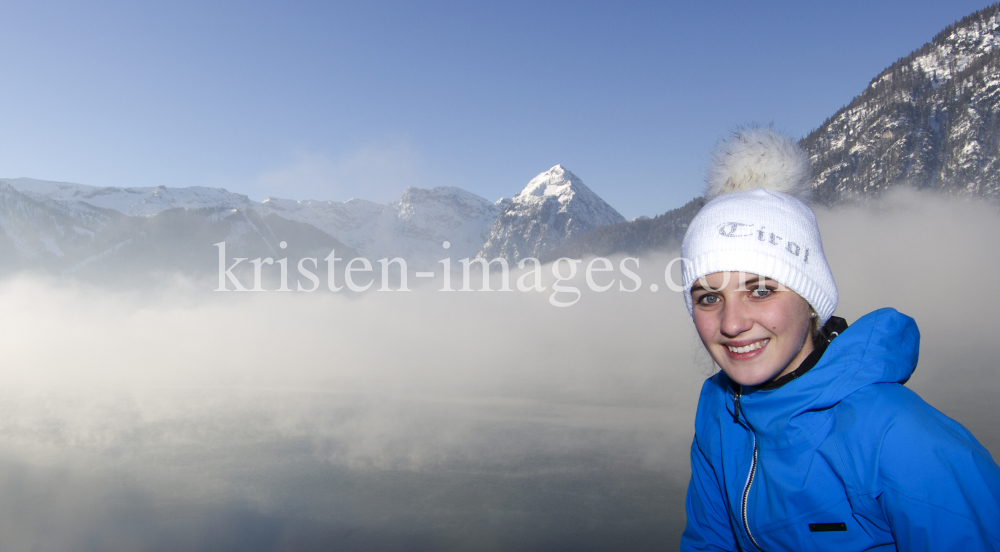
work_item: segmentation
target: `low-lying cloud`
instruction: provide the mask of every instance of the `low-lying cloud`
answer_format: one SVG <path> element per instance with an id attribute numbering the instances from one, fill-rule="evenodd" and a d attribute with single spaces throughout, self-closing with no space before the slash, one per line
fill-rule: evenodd
<path id="1" fill-rule="evenodd" d="M 215 293 L 184 283 L 140 294 L 21 278 L 0 283 L 3 388 L 0 400 L 0 531 L 19 548 L 131 550 L 188 549 L 431 549 L 440 550 L 659 549 L 680 535 L 694 411 L 701 382 L 711 371 L 680 296 L 663 286 L 663 269 L 676 252 L 641 258 L 642 290 L 592 293 L 579 273 L 582 298 L 570 308 L 552 308 L 545 292 L 372 293 L 351 297 L 333 294 Z M 990 423 L 988 399 L 1000 390 L 1000 379 L 992 353 L 1000 292 L 990 280 L 1000 266 L 991 240 L 1000 233 L 1000 214 L 982 203 L 899 192 L 871 206 L 818 211 L 826 252 L 841 292 L 838 314 L 852 321 L 870 310 L 889 305 L 916 318 L 923 335 L 920 367 L 909 385 L 935 406 L 965 424 L 994 452 L 1000 449 L 1000 436 Z"/>

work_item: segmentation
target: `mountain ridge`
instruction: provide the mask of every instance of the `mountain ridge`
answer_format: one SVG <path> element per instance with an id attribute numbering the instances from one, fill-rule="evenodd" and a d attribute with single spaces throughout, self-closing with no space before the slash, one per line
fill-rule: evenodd
<path id="1" fill-rule="evenodd" d="M 212 244 L 225 242 L 228 257 L 278 257 L 297 254 L 323 259 L 331 250 L 371 259 L 402 257 L 410 269 L 434 268 L 442 257 L 473 258 L 486 246 L 502 212 L 517 213 L 521 222 L 533 223 L 538 206 L 550 205 L 550 219 L 559 219 L 562 226 L 545 234 L 548 245 L 557 245 L 576 233 L 591 230 L 604 222 L 625 220 L 570 172 L 558 165 L 534 178 L 519 194 L 492 202 L 458 187 L 407 188 L 399 200 L 383 204 L 356 198 L 345 202 L 268 198 L 259 203 L 221 188 L 105 187 L 22 178 L 0 180 L 0 251 L 7 254 L 0 273 L 39 268 L 56 275 L 99 279 L 116 271 L 167 272 L 172 268 L 205 276 L 217 270 L 218 262 Z M 202 259 L 193 263 L 183 257 L 186 252 Z M 541 227 L 553 226 L 549 219 Z"/>

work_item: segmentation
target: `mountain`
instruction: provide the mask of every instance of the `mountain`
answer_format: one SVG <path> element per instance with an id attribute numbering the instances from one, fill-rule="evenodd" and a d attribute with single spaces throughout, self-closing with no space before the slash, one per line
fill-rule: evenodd
<path id="1" fill-rule="evenodd" d="M 954 194 L 978 197 L 1000 204 L 1000 4 L 993 4 L 948 27 L 922 47 L 897 61 L 874 78 L 864 91 L 799 142 L 809 154 L 814 175 L 814 201 L 828 206 L 880 196 L 893 186 L 907 185 Z M 548 254 L 547 259 L 621 253 L 635 255 L 679 245 L 688 224 L 704 202 L 700 197 L 686 205 L 649 220 L 638 220 L 600 228 L 589 234 L 580 235 Z"/>
<path id="2" fill-rule="evenodd" d="M 136 285 L 179 274 L 203 283 L 206 291 L 218 286 L 219 250 L 214 244 L 225 242 L 226 268 L 233 266 L 235 258 L 255 258 L 288 259 L 288 280 L 293 290 L 298 279 L 297 262 L 304 258 L 316 258 L 319 269 L 315 273 L 323 273 L 323 259 L 334 250 L 338 257 L 349 259 L 358 255 L 354 250 L 313 226 L 243 208 L 214 208 L 192 209 L 173 208 L 149 217 L 130 217 L 130 240 L 114 252 L 101 252 L 92 266 L 75 265 L 61 273 L 98 283 L 118 281 L 122 285 Z M 277 289 L 280 269 L 276 264 L 262 266 L 263 289 Z M 254 276 L 250 263 L 242 262 L 232 271 L 245 288 L 253 288 Z M 303 281 L 305 288 L 313 287 L 309 281 Z"/>
<path id="3" fill-rule="evenodd" d="M 501 207 L 477 195 L 455 187 L 438 187 L 430 189 L 410 188 L 405 190 L 400 200 L 386 204 L 357 199 L 345 202 L 268 198 L 257 208 L 263 213 L 271 213 L 287 219 L 310 224 L 339 239 L 370 259 L 402 257 L 412 266 L 431 266 L 443 257 L 463 258 L 475 256 L 485 242 Z M 450 243 L 450 249 L 446 250 L 441 245 L 446 241 Z"/>
<path id="4" fill-rule="evenodd" d="M 37 269 L 54 274 L 98 281 L 122 274 L 140 275 L 165 274 L 173 270 L 200 277 L 218 272 L 215 243 L 226 241 L 228 257 L 324 257 L 331 249 L 371 259 L 403 257 L 411 269 L 434 268 L 442 257 L 457 259 L 492 253 L 515 262 L 525 256 L 541 256 L 570 238 L 625 219 L 568 171 L 558 165 L 534 178 L 514 199 L 503 198 L 494 203 L 457 187 L 407 188 L 399 201 L 382 204 L 356 198 L 346 202 L 269 198 L 258 204 L 244 195 L 217 188 L 105 187 L 22 178 L 0 180 L 0 253 L 5 253 L 0 273 Z M 283 240 L 288 249 L 279 251 L 276 245 Z"/>
<path id="5" fill-rule="evenodd" d="M 858 198 L 879 196 L 891 187 L 904 184 L 956 194 L 982 197 L 1000 203 L 1000 4 L 994 4 L 948 27 L 919 49 L 900 59 L 874 78 L 865 90 L 806 137 L 802 143 L 809 153 L 814 170 L 816 195 L 819 201 L 829 205 Z"/>
<path id="6" fill-rule="evenodd" d="M 408 188 L 399 201 L 383 204 L 358 199 L 342 202 L 269 198 L 260 204 L 243 195 L 213 188 L 126 187 L 116 188 L 19 178 L 2 180 L 13 191 L 21 194 L 21 202 L 32 202 L 54 211 L 91 212 L 116 219 L 110 226 L 120 233 L 119 242 L 146 242 L 147 234 L 140 239 L 130 234 L 162 225 L 165 219 L 188 219 L 188 234 L 196 228 L 208 233 L 199 240 L 210 245 L 229 235 L 220 225 L 232 223 L 251 232 L 261 232 L 271 243 L 263 255 L 275 255 L 272 227 L 290 228 L 283 221 L 311 227 L 325 234 L 324 239 L 309 238 L 309 244 L 299 244 L 312 251 L 315 243 L 339 244 L 341 250 L 351 249 L 353 256 L 364 256 L 374 260 L 385 257 L 402 257 L 414 268 L 431 266 L 446 255 L 459 258 L 475 256 L 489 237 L 489 231 L 502 207 L 475 194 L 453 187 L 426 189 Z M 45 240 L 19 252 L 24 262 L 8 263 L 6 269 L 11 270 L 15 265 L 36 266 L 41 262 L 49 269 L 61 273 L 72 268 L 68 258 L 50 262 L 33 252 L 45 243 L 55 244 L 67 239 L 55 230 L 45 231 Z M 130 218 L 157 218 L 156 222 L 144 224 Z M 98 245 L 91 244 L 83 249 L 97 248 L 96 255 L 105 255 Z M 17 224 L 18 231 L 24 231 L 32 225 Z M 156 239 L 170 241 L 166 234 L 158 234 Z M 172 210 L 180 211 L 165 217 L 160 215 Z M 237 231 L 233 239 L 246 239 Z M 450 247 L 447 251 L 441 246 L 446 240 Z M 6 237 L 9 244 L 13 235 L 8 232 Z M 184 228 L 177 228 L 185 236 Z"/>
<path id="7" fill-rule="evenodd" d="M 587 256 L 608 256 L 619 253 L 635 256 L 650 252 L 679 246 L 690 222 L 705 203 L 703 197 L 697 197 L 683 206 L 652 218 L 641 217 L 634 220 L 600 227 L 589 233 L 579 235 L 552 250 L 540 258 L 544 262 L 553 261 L 561 257 L 580 258 Z"/>
<path id="8" fill-rule="evenodd" d="M 95 251 L 110 251 L 127 240 L 129 232 L 123 228 L 127 223 L 129 217 L 115 211 L 101 209 L 79 202 L 64 202 L 22 192 L 0 180 L 0 272 L 7 273 L 19 270 L 33 268 L 57 272 L 72 264 L 82 262 Z"/>
<path id="9" fill-rule="evenodd" d="M 97 282 L 133 285 L 178 273 L 207 281 L 218 276 L 218 250 L 214 244 L 225 241 L 227 266 L 236 258 L 289 258 L 292 264 L 305 257 L 324 259 L 334 248 L 341 258 L 365 257 L 371 259 L 402 257 L 412 271 L 437 267 L 438 259 L 474 257 L 482 251 L 494 251 L 514 262 L 526 255 L 539 256 L 572 237 L 624 219 L 570 172 L 557 166 L 533 179 L 517 196 L 492 203 L 477 195 L 455 187 L 407 188 L 399 201 L 381 204 L 359 199 L 343 202 L 270 198 L 258 204 L 244 195 L 214 188 L 100 187 L 23 178 L 0 180 L 0 275 L 30 269 Z M 233 272 L 242 282 L 253 280 L 252 270 L 245 263 Z M 275 269 L 264 268 L 264 278 L 273 283 Z"/>
<path id="10" fill-rule="evenodd" d="M 624 222 L 625 218 L 591 190 L 575 175 L 559 164 L 532 179 L 525 188 L 508 202 L 494 222 L 487 241 L 478 256 L 490 259 L 502 257 L 513 263 L 528 257 L 540 258 L 575 236 L 585 234 L 599 227 Z"/>
<path id="11" fill-rule="evenodd" d="M 70 183 L 46 181 L 27 178 L 17 178 L 0 180 L 19 191 L 35 197 L 40 197 L 63 202 L 78 202 L 102 209 L 113 210 L 128 216 L 152 216 L 168 209 L 179 208 L 187 209 L 248 208 L 254 204 L 247 196 L 230 192 L 224 189 L 201 187 L 169 188 L 164 186 L 154 187 L 100 187 Z"/>
<path id="12" fill-rule="evenodd" d="M 68 187 L 33 186 L 35 192 L 21 191 L 4 181 L 0 182 L 0 275 L 29 270 L 115 286 L 139 286 L 153 284 L 159 279 L 180 273 L 205 283 L 206 289 L 215 289 L 217 282 L 219 256 L 215 243 L 225 242 L 230 266 L 234 257 L 264 257 L 298 259 L 305 257 L 324 258 L 334 248 L 340 257 L 357 256 L 356 252 L 313 226 L 258 212 L 246 207 L 227 207 L 230 193 L 220 190 L 192 194 L 190 189 L 161 189 L 158 197 L 185 201 L 213 193 L 227 200 L 200 209 L 193 199 L 190 208 L 170 207 L 149 215 L 128 215 L 113 209 L 93 206 L 89 201 L 105 201 L 126 209 L 122 202 L 137 189 L 103 189 L 106 193 L 90 196 L 91 187 L 79 187 L 74 191 Z M 248 288 L 252 286 L 252 272 L 246 262 L 233 272 Z M 151 212 L 155 199 L 142 206 L 142 202 L 127 203 L 139 212 Z M 273 283 L 278 273 L 266 266 L 263 280 Z M 49 195 L 70 194 L 53 200 Z M 113 190 L 129 190 L 119 195 Z"/>

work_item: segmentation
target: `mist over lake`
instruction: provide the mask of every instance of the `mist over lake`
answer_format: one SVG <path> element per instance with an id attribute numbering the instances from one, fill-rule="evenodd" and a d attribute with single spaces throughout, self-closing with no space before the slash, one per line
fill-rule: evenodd
<path id="1" fill-rule="evenodd" d="M 640 291 L 594 293 L 578 273 L 581 301 L 568 308 L 552 307 L 547 292 L 440 292 L 428 285 L 407 293 L 212 293 L 216 283 L 180 280 L 144 292 L 16 276 L 0 283 L 3 384 L 0 399 L 0 549 L 12 550 L 672 550 L 681 533 L 694 410 L 701 383 L 712 371 L 679 295 L 666 289 L 663 270 L 675 252 L 640 258 Z M 1000 389 L 992 347 L 1000 291 L 981 282 L 1000 267 L 980 237 L 1000 235 L 1000 218 L 989 204 L 899 192 L 878 203 L 817 212 L 841 298 L 837 314 L 851 321 L 877 307 L 892 306 L 916 319 L 922 331 L 921 361 L 908 386 L 971 430 L 995 456 L 1000 446 L 991 399 Z"/>

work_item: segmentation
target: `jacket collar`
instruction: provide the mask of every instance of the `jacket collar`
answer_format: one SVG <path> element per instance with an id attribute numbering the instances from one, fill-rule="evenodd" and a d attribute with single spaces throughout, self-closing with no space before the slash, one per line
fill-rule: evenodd
<path id="1" fill-rule="evenodd" d="M 742 388 L 741 409 L 746 419 L 765 448 L 783 448 L 793 446 L 806 441 L 831 419 L 832 408 L 854 392 L 866 386 L 879 383 L 906 383 L 916 366 L 919 348 L 919 331 L 913 319 L 892 309 L 880 309 L 861 318 L 828 344 L 813 366 L 778 386 L 746 387 Z"/>
<path id="2" fill-rule="evenodd" d="M 803 361 L 800 366 L 793 371 L 775 380 L 758 387 L 758 390 L 769 390 L 776 389 L 795 379 L 802 376 L 816 365 L 822 356 L 830 342 L 846 330 L 848 325 L 845 319 L 833 315 L 819 332 L 821 333 L 813 338 L 814 349 Z"/>

